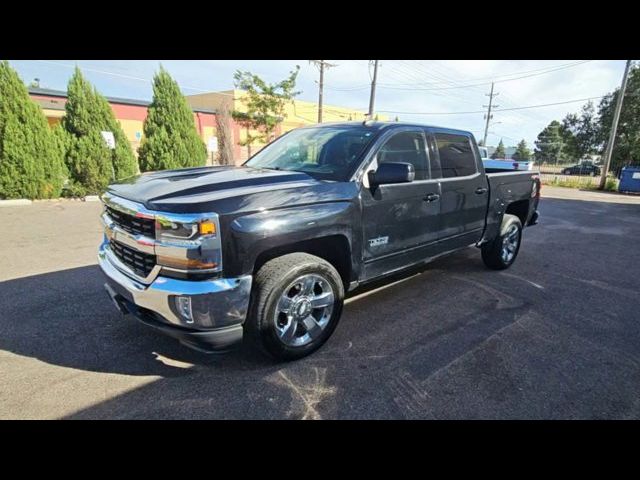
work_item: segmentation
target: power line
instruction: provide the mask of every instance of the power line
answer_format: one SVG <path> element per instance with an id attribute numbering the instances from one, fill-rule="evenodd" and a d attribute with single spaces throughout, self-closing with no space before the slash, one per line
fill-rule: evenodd
<path id="1" fill-rule="evenodd" d="M 467 78 L 463 80 L 466 82 L 484 80 L 491 80 L 495 83 L 499 82 L 499 78 L 516 76 L 530 73 L 541 72 L 540 74 L 544 74 L 550 72 L 566 68 L 569 68 L 593 61 L 594 60 L 587 60 L 585 61 L 580 61 L 557 65 L 550 65 L 535 69 L 509 73 L 507 74 L 501 74 L 483 77 Z M 430 85 L 458 83 L 463 83 L 459 81 L 445 80 L 434 82 L 423 82 L 419 84 Z M 446 69 L 454 73 L 460 74 L 445 65 L 437 64 Z M 408 84 L 403 84 L 409 86 L 418 84 L 407 83 Z M 380 85 L 388 85 L 390 84 L 380 83 Z"/>
<path id="2" fill-rule="evenodd" d="M 572 64 L 569 66 L 559 67 L 542 72 L 520 76 L 518 77 L 500 80 L 496 80 L 493 82 L 487 82 L 465 85 L 459 85 L 444 87 L 421 88 L 409 87 L 397 87 L 380 85 L 380 88 L 399 90 L 425 91 L 458 89 L 469 88 L 486 85 L 490 85 L 492 83 L 503 83 L 532 77 L 550 73 L 582 64 L 586 63 L 591 61 L 581 61 L 583 62 Z"/>
<path id="3" fill-rule="evenodd" d="M 592 97 L 567 101 L 544 104 L 510 108 L 505 108 L 500 110 L 501 112 L 508 111 L 521 110 L 534 108 L 538 108 L 557 105 L 573 103 L 604 98 L 606 95 L 601 96 Z M 417 112 L 399 111 L 381 110 L 380 113 L 389 113 L 411 115 L 446 115 L 469 114 L 484 113 L 484 110 L 457 112 Z"/>

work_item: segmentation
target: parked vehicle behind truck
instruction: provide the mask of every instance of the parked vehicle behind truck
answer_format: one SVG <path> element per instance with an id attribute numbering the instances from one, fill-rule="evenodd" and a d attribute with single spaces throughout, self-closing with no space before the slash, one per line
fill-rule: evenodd
<path id="1" fill-rule="evenodd" d="M 480 248 L 483 261 L 491 270 L 511 267 L 520 250 L 523 227 L 537 223 L 540 180 L 532 171 L 485 173 L 476 141 L 470 132 L 412 124 L 350 123 L 326 124 L 292 130 L 264 148 L 240 167 L 206 167 L 148 173 L 109 187 L 103 198 L 105 237 L 99 251 L 99 263 L 107 279 L 105 287 L 118 309 L 192 347 L 208 351 L 224 350 L 246 338 L 278 359 L 289 360 L 309 355 L 329 338 L 339 321 L 346 292 L 411 266 L 422 264 L 441 254 L 474 245 Z"/>
<path id="2" fill-rule="evenodd" d="M 532 170 L 533 168 L 534 162 L 529 160 L 501 159 L 493 159 L 489 157 L 488 150 L 486 147 L 478 146 L 484 168 L 487 173 L 501 171 L 505 171 L 512 170 L 516 171 L 525 170 Z"/>

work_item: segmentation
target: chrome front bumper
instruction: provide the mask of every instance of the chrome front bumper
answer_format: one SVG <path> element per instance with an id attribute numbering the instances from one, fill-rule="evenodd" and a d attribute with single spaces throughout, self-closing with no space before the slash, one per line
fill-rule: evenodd
<path id="1" fill-rule="evenodd" d="M 99 264 L 107 279 L 107 291 L 116 304 L 124 307 L 141 321 L 179 339 L 188 346 L 217 349 L 222 349 L 242 339 L 242 326 L 247 314 L 251 289 L 252 279 L 250 275 L 234 278 L 221 278 L 199 281 L 182 280 L 158 276 L 149 284 L 143 284 L 125 273 L 127 268 L 111 252 L 106 239 L 99 248 L 98 258 Z M 190 316 L 183 315 L 175 302 L 178 297 L 190 297 Z"/>

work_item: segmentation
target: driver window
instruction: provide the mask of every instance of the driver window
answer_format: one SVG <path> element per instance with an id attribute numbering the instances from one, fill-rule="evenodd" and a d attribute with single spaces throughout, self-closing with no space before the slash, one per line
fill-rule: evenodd
<path id="1" fill-rule="evenodd" d="M 410 163 L 414 166 L 415 172 L 415 180 L 422 180 L 429 179 L 428 161 L 427 156 L 424 137 L 421 132 L 400 132 L 389 138 L 379 151 L 377 155 L 377 161 L 378 165 L 388 162 L 399 162 Z"/>

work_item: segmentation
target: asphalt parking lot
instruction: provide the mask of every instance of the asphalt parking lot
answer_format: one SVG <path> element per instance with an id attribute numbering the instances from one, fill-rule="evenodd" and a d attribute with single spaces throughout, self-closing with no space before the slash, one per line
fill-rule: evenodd
<path id="1" fill-rule="evenodd" d="M 102 288 L 103 281 L 94 256 L 101 236 L 98 203 L 68 202 L 41 202 L 28 206 L 0 208 L 0 418 L 120 418 L 421 419 L 640 419 L 640 278 L 640 198 L 543 187 L 540 225 L 527 229 L 516 265 L 504 272 L 487 271 L 474 247 L 434 262 L 425 269 L 398 277 L 390 287 L 359 292 L 347 302 L 341 323 L 328 343 L 311 357 L 293 363 L 277 364 L 246 348 L 224 355 L 207 356 L 193 351 L 117 313 Z"/>

